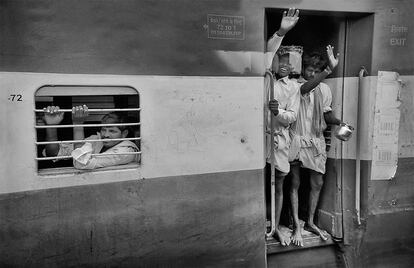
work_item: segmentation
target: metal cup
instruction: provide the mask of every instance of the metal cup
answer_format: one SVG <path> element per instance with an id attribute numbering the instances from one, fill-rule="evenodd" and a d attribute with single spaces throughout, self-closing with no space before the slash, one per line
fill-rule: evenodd
<path id="1" fill-rule="evenodd" d="M 354 129 L 353 127 L 347 124 L 343 123 L 336 129 L 335 133 L 335 137 L 339 139 L 340 140 L 344 141 L 348 141 L 351 137 Z"/>

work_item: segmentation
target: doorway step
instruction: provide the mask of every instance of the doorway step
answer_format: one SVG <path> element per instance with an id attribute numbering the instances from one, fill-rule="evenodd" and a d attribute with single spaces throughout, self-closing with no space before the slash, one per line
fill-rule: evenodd
<path id="1" fill-rule="evenodd" d="M 294 245 L 282 246 L 279 241 L 273 238 L 267 240 L 266 243 L 267 263 L 267 267 L 341 267 L 345 267 L 341 254 L 331 236 L 325 241 L 321 240 L 319 236 L 305 230 L 302 232 L 304 243 L 304 247 L 299 247 Z M 281 226 L 282 232 L 289 236 L 293 231 L 286 227 Z"/>

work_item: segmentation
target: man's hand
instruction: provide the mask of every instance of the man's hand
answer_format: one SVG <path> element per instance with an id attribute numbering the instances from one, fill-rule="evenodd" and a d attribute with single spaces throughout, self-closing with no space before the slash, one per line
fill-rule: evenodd
<path id="1" fill-rule="evenodd" d="M 88 111 L 88 107 L 85 105 L 81 105 L 83 106 L 76 106 L 72 108 L 72 120 L 73 124 L 82 124 L 88 116 L 89 115 Z"/>
<path id="2" fill-rule="evenodd" d="M 276 116 L 278 115 L 279 111 L 279 104 L 277 100 L 274 99 L 269 101 L 269 110 Z"/>
<path id="3" fill-rule="evenodd" d="M 59 106 L 48 106 L 48 107 L 43 109 L 44 111 L 43 121 L 47 124 L 45 125 L 56 125 L 60 124 L 63 119 L 64 113 L 59 111 Z"/>
<path id="4" fill-rule="evenodd" d="M 338 52 L 335 59 L 334 53 L 333 51 L 334 47 L 330 45 L 328 45 L 327 48 L 327 53 L 329 61 L 329 66 L 332 72 L 334 69 L 338 65 L 339 59 L 338 61 L 339 54 Z"/>
<path id="5" fill-rule="evenodd" d="M 342 122 L 338 125 L 342 126 L 346 126 L 352 130 L 354 130 L 354 127 L 351 125 L 347 123 L 343 122 Z"/>
<path id="6" fill-rule="evenodd" d="M 294 8 L 290 8 L 288 11 L 284 11 L 279 30 L 278 29 L 277 33 L 279 36 L 283 36 L 290 30 L 295 26 L 298 21 L 299 17 L 299 10 L 298 10 Z"/>

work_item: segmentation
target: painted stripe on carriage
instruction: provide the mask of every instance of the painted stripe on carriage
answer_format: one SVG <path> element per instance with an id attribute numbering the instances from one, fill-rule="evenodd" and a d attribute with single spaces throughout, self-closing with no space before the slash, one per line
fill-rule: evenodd
<path id="1" fill-rule="evenodd" d="M 259 169 L 264 167 L 263 111 L 264 107 L 263 77 L 192 77 L 158 76 L 104 75 L 85 75 L 0 72 L 0 83 L 3 96 L 18 93 L 23 95 L 23 101 L 14 103 L 0 97 L 1 126 L 3 130 L 1 136 L 0 189 L 2 193 L 49 188 L 135 179 L 210 173 L 227 171 Z M 73 84 L 74 82 L 84 85 L 129 85 L 139 91 L 141 98 L 142 167 L 133 169 L 95 172 L 79 175 L 61 175 L 41 177 L 37 175 L 35 135 L 34 96 L 36 89 L 46 84 Z M 411 135 L 414 124 L 412 120 L 414 98 L 411 89 L 414 82 L 414 76 L 400 76 L 405 84 L 401 92 L 402 123 L 400 128 L 399 147 L 399 158 L 414 156 L 414 142 Z M 344 78 L 345 91 L 345 109 L 353 112 L 357 111 L 355 103 L 357 78 Z M 370 120 L 368 116 L 361 131 L 365 132 L 361 145 L 363 149 L 361 160 L 371 160 Z M 376 85 L 376 77 L 365 78 L 368 90 L 364 91 L 368 103 L 364 103 L 362 112 L 369 114 L 372 108 L 372 98 L 373 90 Z M 343 107 L 336 94 L 342 91 L 342 79 L 329 79 L 326 81 L 331 87 L 334 99 L 333 109 L 338 111 Z M 355 143 L 352 138 L 348 143 L 343 143 L 343 159 L 355 159 Z M 340 159 L 340 144 L 334 137 L 333 142 L 339 143 L 339 147 L 333 147 L 329 153 L 330 158 Z M 356 127 L 351 113 L 345 113 L 343 119 Z M 111 174 L 105 180 L 103 173 Z M 22 118 L 28 118 L 22 125 Z"/>

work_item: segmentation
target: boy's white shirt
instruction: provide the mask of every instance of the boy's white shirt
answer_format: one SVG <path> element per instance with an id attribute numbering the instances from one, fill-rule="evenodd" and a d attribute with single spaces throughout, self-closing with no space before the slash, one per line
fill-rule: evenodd
<path id="1" fill-rule="evenodd" d="M 276 126 L 275 131 L 277 131 L 281 127 L 286 128 L 297 119 L 297 115 L 299 110 L 300 96 L 300 89 L 299 85 L 296 80 L 292 80 L 286 77 L 279 80 L 275 81 L 273 91 L 274 89 L 274 98 L 278 100 L 280 106 L 278 115 L 275 120 L 279 126 Z M 266 68 L 271 70 L 272 63 L 277 51 L 282 43 L 284 36 L 280 36 L 276 33 L 267 41 L 266 64 Z"/>
<path id="2" fill-rule="evenodd" d="M 314 109 L 314 100 L 315 96 L 314 92 L 319 86 L 321 91 L 322 97 L 322 101 L 323 113 L 327 112 L 332 111 L 332 106 L 331 108 L 332 100 L 332 95 L 330 87 L 326 84 L 322 82 L 308 93 L 301 96 L 302 101 L 306 104 L 306 108 L 305 121 L 303 125 L 305 131 L 309 134 L 305 136 L 311 136 L 312 121 Z M 300 82 L 304 82 L 303 80 Z"/>

